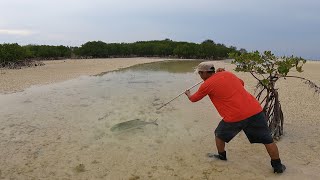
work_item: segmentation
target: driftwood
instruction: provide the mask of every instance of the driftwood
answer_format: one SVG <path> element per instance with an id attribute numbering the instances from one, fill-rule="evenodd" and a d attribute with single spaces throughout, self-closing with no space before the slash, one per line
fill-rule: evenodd
<path id="1" fill-rule="evenodd" d="M 20 69 L 24 67 L 28 67 L 41 66 L 45 65 L 42 61 L 34 60 L 20 60 L 22 61 L 9 62 L 5 62 L 0 64 L 0 68 L 16 69 Z"/>

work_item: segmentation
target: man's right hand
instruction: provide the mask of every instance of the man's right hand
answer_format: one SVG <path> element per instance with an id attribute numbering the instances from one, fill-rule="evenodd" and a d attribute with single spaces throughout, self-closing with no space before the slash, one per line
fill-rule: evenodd
<path id="1" fill-rule="evenodd" d="M 185 93 L 188 97 L 188 99 L 191 95 L 190 90 L 186 90 Z"/>

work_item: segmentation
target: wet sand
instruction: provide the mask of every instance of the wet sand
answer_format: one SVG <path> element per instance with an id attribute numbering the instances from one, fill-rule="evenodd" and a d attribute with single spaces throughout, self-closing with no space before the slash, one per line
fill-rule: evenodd
<path id="1" fill-rule="evenodd" d="M 185 98 L 181 97 L 170 106 L 164 108 L 160 114 L 160 127 L 148 126 L 144 129 L 125 134 L 115 136 L 113 141 L 109 141 L 111 135 L 106 133 L 105 129 L 104 118 L 121 113 L 121 105 L 118 112 L 104 112 L 96 108 L 84 113 L 79 111 L 79 117 L 69 114 L 63 115 L 47 113 L 52 118 L 44 119 L 37 119 L 37 112 L 42 112 L 47 109 L 44 104 L 42 109 L 34 109 L 28 106 L 30 116 L 37 120 L 17 119 L 13 113 L 10 119 L 0 118 L 1 145 L 0 150 L 0 178 L 12 179 L 289 179 L 320 179 L 320 106 L 320 98 L 299 79 L 281 80 L 278 85 L 280 98 L 285 116 L 284 135 L 281 140 L 277 142 L 282 160 L 287 165 L 287 171 L 281 175 L 273 174 L 267 153 L 262 145 L 251 145 L 246 138 L 244 133 L 240 133 L 236 138 L 227 145 L 228 161 L 224 162 L 206 157 L 205 153 L 215 151 L 213 132 L 219 121 L 219 116 L 210 103 L 209 99 L 205 99 L 198 103 L 191 103 Z M 51 76 L 49 72 L 40 69 L 44 67 L 11 71 L 19 72 L 16 76 L 23 78 L 32 74 L 37 81 L 30 82 L 16 81 L 17 85 L 11 85 L 9 80 L 0 84 L 11 88 L 1 89 L 6 92 L 10 91 L 21 90 L 31 85 L 61 81 L 74 78 L 81 75 L 96 74 L 107 70 L 100 67 L 103 63 L 98 60 L 93 60 L 100 64 L 82 71 L 76 69 L 72 70 L 78 62 L 64 66 L 65 62 L 52 61 L 52 69 L 60 69 L 59 78 Z M 304 66 L 305 72 L 300 74 L 293 71 L 292 75 L 299 75 L 311 79 L 320 85 L 320 62 L 309 62 Z M 248 90 L 253 92 L 256 80 L 244 72 L 236 74 L 243 79 Z M 90 131 L 94 125 L 85 119 L 95 115 L 99 121 L 98 131 Z M 112 70 L 126 66 L 131 59 L 120 61 L 115 60 L 117 64 L 108 70 Z M 235 66 L 222 62 L 216 62 L 216 67 L 224 67 L 231 72 Z M 31 102 L 23 99 L 23 93 L 16 98 L 27 106 Z M 174 96 L 176 92 L 170 95 L 159 97 L 162 101 Z M 47 97 L 49 101 L 53 101 L 39 89 L 39 97 Z M 44 80 L 34 75 L 38 70 L 42 73 Z M 10 94 L 0 96 L 3 101 L 10 99 Z M 137 62 L 149 62 L 154 60 L 142 59 Z M 54 99 L 58 102 L 53 108 L 59 108 L 59 99 Z M 78 108 L 84 109 L 89 107 L 80 104 Z M 75 119 L 79 121 L 69 121 L 67 117 Z M 8 75 L 11 70 L 6 70 L 4 75 Z M 199 81 L 198 76 L 191 81 Z M 10 103 L 5 107 L 10 111 Z M 144 111 L 149 112 L 149 108 L 145 107 Z M 71 80 L 65 84 L 73 84 Z M 71 75 L 65 75 L 72 71 Z"/>

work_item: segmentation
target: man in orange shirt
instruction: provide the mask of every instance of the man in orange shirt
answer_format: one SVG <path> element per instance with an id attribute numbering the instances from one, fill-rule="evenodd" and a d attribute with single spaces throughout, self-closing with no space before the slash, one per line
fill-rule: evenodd
<path id="1" fill-rule="evenodd" d="M 192 95 L 188 89 L 185 93 L 191 102 L 197 102 L 207 95 L 208 95 L 217 110 L 223 119 L 220 122 L 215 131 L 216 147 L 217 145 L 218 154 L 208 153 L 208 157 L 215 157 L 221 160 L 227 160 L 225 148 L 225 143 L 233 139 L 242 129 L 251 143 L 260 143 L 264 144 L 271 159 L 271 164 L 274 170 L 274 173 L 283 173 L 286 168 L 281 162 L 277 146 L 274 142 L 267 124 L 267 121 L 261 107 L 260 103 L 248 92 L 244 89 L 244 82 L 232 73 L 219 68 L 216 74 L 213 62 L 208 62 L 203 62 L 199 64 L 196 70 L 204 81 L 204 82 L 200 87 L 197 92 Z"/>

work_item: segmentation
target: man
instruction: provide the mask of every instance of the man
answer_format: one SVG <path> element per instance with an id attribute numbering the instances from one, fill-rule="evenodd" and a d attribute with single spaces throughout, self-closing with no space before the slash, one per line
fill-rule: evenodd
<path id="1" fill-rule="evenodd" d="M 207 95 L 208 95 L 217 110 L 223 119 L 220 122 L 215 131 L 215 137 L 218 154 L 208 153 L 208 156 L 217 158 L 221 160 L 227 160 L 225 148 L 225 144 L 232 140 L 242 129 L 251 143 L 260 143 L 264 144 L 271 159 L 271 164 L 274 170 L 274 173 L 283 173 L 286 168 L 281 162 L 277 146 L 274 142 L 267 124 L 267 121 L 261 107 L 260 103 L 249 93 L 244 89 L 244 82 L 232 73 L 219 68 L 215 74 L 215 68 L 213 62 L 202 62 L 197 66 L 196 71 L 204 81 L 195 94 L 191 95 L 189 89 L 185 93 L 191 102 L 197 102 Z"/>

